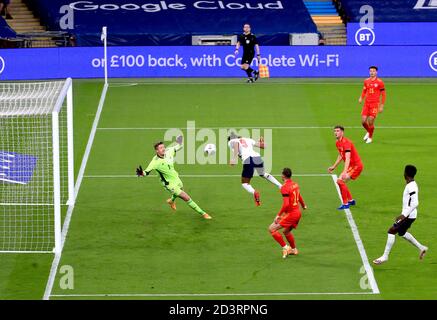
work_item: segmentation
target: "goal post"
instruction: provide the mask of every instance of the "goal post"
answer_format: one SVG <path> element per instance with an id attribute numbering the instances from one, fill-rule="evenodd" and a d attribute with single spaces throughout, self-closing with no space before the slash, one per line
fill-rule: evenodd
<path id="1" fill-rule="evenodd" d="M 62 215 L 75 203 L 73 129 L 73 99 L 72 79 L 38 82 L 0 82 L 0 253 L 59 253 L 62 247 L 61 226 Z"/>

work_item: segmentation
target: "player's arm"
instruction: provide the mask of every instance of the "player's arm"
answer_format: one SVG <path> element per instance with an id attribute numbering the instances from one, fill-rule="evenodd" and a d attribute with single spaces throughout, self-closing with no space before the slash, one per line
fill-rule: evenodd
<path id="1" fill-rule="evenodd" d="M 232 157 L 230 161 L 230 165 L 234 165 L 238 162 L 237 161 L 239 146 L 239 142 L 234 142 L 232 146 Z"/>
<path id="2" fill-rule="evenodd" d="M 276 217 L 275 222 L 277 222 L 278 224 L 279 221 L 286 212 L 289 211 L 290 205 L 290 195 L 287 193 L 282 193 L 283 201 L 283 203 L 281 208 Z"/>
<path id="3" fill-rule="evenodd" d="M 240 37 L 238 37 L 238 38 L 235 49 L 235 56 L 238 55 L 239 50 L 240 46 Z"/>
<path id="4" fill-rule="evenodd" d="M 364 84 L 362 92 L 360 97 L 359 98 L 359 103 L 361 104 L 364 98 L 366 97 L 367 91 L 366 85 Z"/>
<path id="5" fill-rule="evenodd" d="M 174 147 L 175 153 L 183 148 L 183 136 L 181 135 L 176 138 L 176 145 Z"/>
<path id="6" fill-rule="evenodd" d="M 299 198 L 298 200 L 301 206 L 304 210 L 308 208 L 307 207 L 301 194 L 299 192 Z"/>
<path id="7" fill-rule="evenodd" d="M 341 161 L 342 159 L 341 155 L 338 155 L 338 156 L 335 162 L 332 166 L 328 168 L 328 172 L 331 173 L 335 170 Z"/>
<path id="8" fill-rule="evenodd" d="M 258 142 L 257 141 L 254 145 L 259 148 L 264 149 L 265 147 L 264 138 L 261 136 Z"/>
<path id="9" fill-rule="evenodd" d="M 384 85 L 381 90 L 380 88 L 381 99 L 379 107 L 379 112 L 382 113 L 384 109 L 384 105 L 386 100 L 386 93 Z"/>
<path id="10" fill-rule="evenodd" d="M 341 177 L 346 177 L 350 164 L 351 155 L 351 151 L 349 150 L 345 150 L 345 161 L 344 168 L 341 174 Z"/>
<path id="11" fill-rule="evenodd" d="M 138 177 L 143 177 L 144 175 L 148 176 L 153 169 L 155 169 L 155 164 L 153 160 L 149 163 L 149 164 L 147 168 L 144 171 L 141 165 L 136 169 L 136 173 Z"/>

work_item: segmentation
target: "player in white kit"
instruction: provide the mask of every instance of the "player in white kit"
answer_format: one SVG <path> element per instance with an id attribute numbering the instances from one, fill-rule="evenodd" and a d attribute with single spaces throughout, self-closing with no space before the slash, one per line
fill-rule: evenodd
<path id="1" fill-rule="evenodd" d="M 245 190 L 254 195 L 255 202 L 257 206 L 260 206 L 260 193 L 251 186 L 250 183 L 254 173 L 255 169 L 259 176 L 269 181 L 280 189 L 281 185 L 278 180 L 274 178 L 271 174 L 265 172 L 263 159 L 261 158 L 260 154 L 252 148 L 257 147 L 263 149 L 264 147 L 264 141 L 262 136 L 258 142 L 252 139 L 239 136 L 232 132 L 228 138 L 228 145 L 231 150 L 232 157 L 230 162 L 231 166 L 237 164 L 237 156 L 243 161 L 243 167 L 241 180 L 242 186 Z"/>
<path id="2" fill-rule="evenodd" d="M 410 227 L 417 217 L 417 208 L 419 203 L 418 196 L 418 186 L 414 179 L 417 172 L 416 166 L 410 165 L 406 165 L 404 173 L 404 177 L 406 181 L 406 186 L 403 195 L 403 203 L 402 214 L 396 218 L 395 222 L 392 227 L 388 231 L 388 237 L 384 253 L 380 258 L 374 260 L 373 263 L 379 265 L 387 261 L 392 247 L 395 241 L 395 235 L 397 234 L 405 239 L 418 248 L 420 253 L 418 257 L 422 260 L 428 249 L 427 247 L 421 244 L 407 231 Z"/>

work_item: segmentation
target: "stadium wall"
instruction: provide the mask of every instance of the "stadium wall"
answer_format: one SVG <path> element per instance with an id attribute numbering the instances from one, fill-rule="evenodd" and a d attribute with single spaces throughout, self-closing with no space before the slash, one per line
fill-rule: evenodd
<path id="1" fill-rule="evenodd" d="M 368 75 L 367 66 L 378 65 L 383 77 L 437 77 L 437 46 L 328 46 L 299 46 L 269 47 L 261 47 L 262 63 L 270 66 L 270 77 L 362 77 Z M 109 47 L 108 52 L 109 78 L 204 77 L 244 77 L 238 65 L 240 56 L 236 59 L 233 54 L 233 47 L 209 46 L 196 46 L 178 47 Z M 70 77 L 75 78 L 103 78 L 103 49 L 95 47 L 74 47 L 72 48 L 10 49 L 0 50 L 0 80 L 53 79 Z"/>

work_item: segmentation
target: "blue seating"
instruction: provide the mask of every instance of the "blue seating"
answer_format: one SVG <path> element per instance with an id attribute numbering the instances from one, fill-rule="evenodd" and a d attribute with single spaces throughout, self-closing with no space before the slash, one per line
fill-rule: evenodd
<path id="1" fill-rule="evenodd" d="M 311 15 L 328 15 L 326 16 L 334 15 L 338 15 L 337 11 L 335 7 L 332 2 L 310 1 L 306 1 L 304 2 L 308 10 Z"/>
<path id="2" fill-rule="evenodd" d="M 357 22 L 359 21 L 363 14 L 359 13 L 361 6 L 366 5 L 372 6 L 374 10 L 374 22 L 437 22 L 437 8 L 434 1 L 425 0 L 421 6 L 422 1 L 414 0 L 404 0 L 400 1 L 396 0 L 338 0 L 346 15 L 347 20 Z"/>
<path id="3" fill-rule="evenodd" d="M 0 38 L 7 39 L 11 39 L 16 38 L 16 32 L 13 30 L 12 30 L 3 17 L 0 16 Z"/>
<path id="4" fill-rule="evenodd" d="M 74 11 L 74 28 L 70 32 L 76 36 L 78 45 L 86 46 L 101 45 L 100 32 L 102 26 L 108 26 L 108 41 L 110 45 L 191 45 L 193 35 L 207 35 L 238 34 L 242 32 L 243 23 L 250 23 L 261 44 L 266 45 L 289 45 L 289 33 L 316 33 L 317 29 L 303 0 L 283 0 L 249 1 L 242 0 L 228 1 L 221 0 L 207 1 L 183 1 L 175 6 L 176 1 L 165 0 L 161 1 L 154 1 L 134 0 L 130 1 L 114 0 L 75 1 L 80 8 Z M 59 23 L 63 14 L 59 13 L 59 8 L 66 3 L 65 0 L 33 0 L 30 4 L 46 26 L 53 31 L 60 30 Z M 314 10 L 327 12 L 328 8 L 321 8 L 314 6 Z"/>

